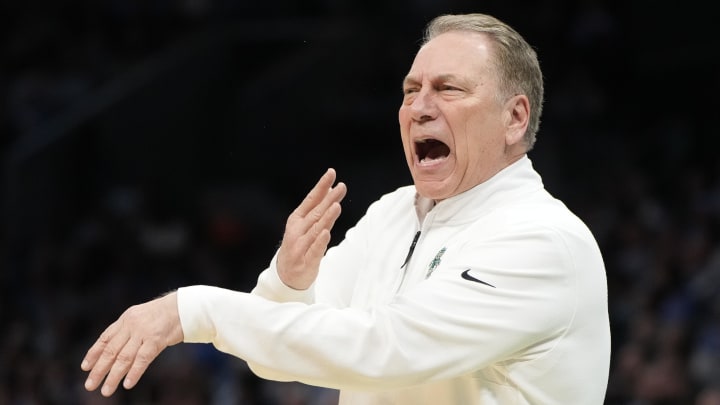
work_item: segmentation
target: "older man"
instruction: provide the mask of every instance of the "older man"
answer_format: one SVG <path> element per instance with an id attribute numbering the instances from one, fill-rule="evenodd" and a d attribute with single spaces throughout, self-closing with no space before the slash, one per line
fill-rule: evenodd
<path id="1" fill-rule="evenodd" d="M 327 249 L 333 224 L 339 216 L 346 186 L 336 182 L 335 170 L 329 169 L 288 219 L 283 242 L 251 294 L 208 286 L 189 286 L 128 310 L 91 346 L 81 367 L 89 372 L 86 388 L 93 391 L 105 380 L 101 393 L 111 395 L 123 378 L 126 389 L 135 385 L 152 360 L 167 346 L 182 342 L 212 343 L 218 349 L 244 359 L 260 377 L 340 389 L 340 404 L 603 404 L 608 375 L 610 342 L 605 271 L 600 251 L 590 231 L 565 205 L 547 193 L 528 156 L 538 130 L 543 100 L 542 76 L 535 52 L 513 28 L 486 14 L 440 16 L 429 24 L 424 41 L 403 83 L 404 99 L 399 111 L 400 133 L 414 185 L 402 187 L 378 199 L 338 245 Z"/>

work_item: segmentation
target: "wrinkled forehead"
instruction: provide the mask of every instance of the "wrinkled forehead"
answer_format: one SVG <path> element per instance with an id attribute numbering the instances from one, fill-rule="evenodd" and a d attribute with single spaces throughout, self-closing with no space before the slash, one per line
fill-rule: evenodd
<path id="1" fill-rule="evenodd" d="M 469 31 L 451 31 L 438 35 L 431 39 L 421 47 L 415 57 L 408 76 L 426 75 L 431 74 L 476 75 L 487 73 L 491 66 L 491 42 L 485 34 Z"/>

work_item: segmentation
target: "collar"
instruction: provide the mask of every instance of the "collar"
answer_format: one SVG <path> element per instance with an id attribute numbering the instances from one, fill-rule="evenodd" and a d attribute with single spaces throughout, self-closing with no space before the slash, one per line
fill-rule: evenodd
<path id="1" fill-rule="evenodd" d="M 415 202 L 415 208 L 419 219 L 421 223 L 430 211 L 435 211 L 435 221 L 450 222 L 468 220 L 474 218 L 479 214 L 523 197 L 544 188 L 541 177 L 534 168 L 528 156 L 524 156 L 503 169 L 487 180 L 464 192 L 437 203 L 430 199 L 421 196 L 416 193 Z"/>

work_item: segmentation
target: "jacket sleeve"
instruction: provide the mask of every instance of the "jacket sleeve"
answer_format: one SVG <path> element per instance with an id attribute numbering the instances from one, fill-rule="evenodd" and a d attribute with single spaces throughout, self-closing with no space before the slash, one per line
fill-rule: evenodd
<path id="1" fill-rule="evenodd" d="M 305 290 L 297 290 L 290 287 L 283 283 L 278 274 L 276 265 L 277 261 L 277 252 L 272 259 L 269 267 L 260 274 L 256 285 L 250 293 L 266 299 L 278 302 L 297 302 L 310 303 L 314 302 L 314 284 L 309 288 Z"/>
<path id="2" fill-rule="evenodd" d="M 260 274 L 256 286 L 252 289 L 252 294 L 277 302 L 323 303 L 337 307 L 345 307 L 349 305 L 358 271 L 361 271 L 367 247 L 367 236 L 369 232 L 370 222 L 367 215 L 358 221 L 356 225 L 347 231 L 344 238 L 338 245 L 330 247 L 321 261 L 317 280 L 306 290 L 296 290 L 284 284 L 278 275 L 277 264 L 277 252 L 271 261 L 270 266 Z"/>
<path id="3" fill-rule="evenodd" d="M 186 287 L 178 290 L 178 306 L 186 342 L 212 343 L 220 350 L 246 360 L 260 377 L 276 380 L 294 380 L 323 387 L 358 390 L 382 390 L 463 375 L 499 361 L 521 360 L 526 361 L 552 350 L 552 341 L 565 332 L 575 313 L 578 298 L 575 286 L 575 269 L 565 244 L 551 231 L 468 245 L 453 258 L 439 267 L 431 277 L 384 305 L 363 309 L 337 307 L 323 303 L 275 302 L 259 296 L 207 286 Z M 473 269 L 470 275 L 486 284 L 464 278 L 462 274 L 469 268 Z M 590 255 L 580 260 L 597 261 Z"/>

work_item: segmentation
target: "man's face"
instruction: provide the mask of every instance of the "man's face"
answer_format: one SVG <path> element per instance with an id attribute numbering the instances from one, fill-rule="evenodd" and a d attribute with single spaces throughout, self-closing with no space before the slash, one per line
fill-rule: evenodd
<path id="1" fill-rule="evenodd" d="M 490 63 L 490 42 L 483 34 L 468 32 L 447 32 L 436 37 L 423 46 L 417 54 L 413 64 L 403 83 L 404 99 L 399 111 L 400 130 L 406 159 L 417 190 L 424 197 L 440 200 L 455 196 L 485 181 L 510 163 L 518 158 L 517 137 L 509 134 L 516 111 L 510 102 L 501 102 L 497 95 L 498 84 Z M 510 151 L 507 146 L 514 146 Z"/>

